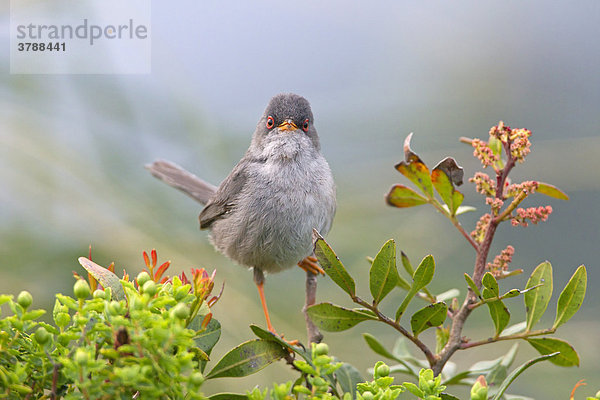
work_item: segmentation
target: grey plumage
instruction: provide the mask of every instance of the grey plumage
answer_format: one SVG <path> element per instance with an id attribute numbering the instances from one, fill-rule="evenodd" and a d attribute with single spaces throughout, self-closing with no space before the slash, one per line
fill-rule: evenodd
<path id="1" fill-rule="evenodd" d="M 202 204 L 206 204 L 215 193 L 218 187 L 204 181 L 181 167 L 171 162 L 164 160 L 158 160 L 150 164 L 145 166 L 153 176 L 180 190 Z"/>
<path id="2" fill-rule="evenodd" d="M 295 94 L 281 94 L 272 98 L 258 123 L 248 150 L 226 179 L 217 188 L 174 164 L 164 161 L 159 161 L 147 166 L 151 173 L 206 205 L 199 217 L 201 229 L 210 229 L 211 241 L 217 250 L 240 264 L 254 269 L 254 279 L 257 284 L 262 284 L 264 277 L 263 272 L 277 272 L 295 265 L 313 252 L 312 232 L 313 228 L 325 235 L 330 229 L 336 208 L 335 199 L 335 187 L 329 166 L 320 151 L 320 145 L 309 101 Z"/>
<path id="3" fill-rule="evenodd" d="M 219 187 L 199 216 L 201 228 L 210 228 L 212 242 L 219 251 L 242 265 L 254 268 L 257 284 L 261 279 L 262 271 L 277 272 L 290 267 L 312 254 L 312 228 L 316 229 L 324 235 L 329 231 L 335 212 L 335 187 L 329 166 L 322 155 L 310 105 L 303 97 L 293 94 L 281 94 L 272 98 L 258 123 L 250 146 L 245 155 Z M 299 129 L 283 130 L 278 127 L 287 120 L 291 120 Z M 270 115 L 274 119 L 273 129 L 267 129 L 267 120 Z M 305 133 L 300 127 L 308 119 L 308 127 Z"/>

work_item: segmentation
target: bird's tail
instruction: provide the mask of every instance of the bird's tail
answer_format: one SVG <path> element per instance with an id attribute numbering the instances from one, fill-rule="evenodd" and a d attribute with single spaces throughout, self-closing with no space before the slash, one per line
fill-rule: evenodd
<path id="1" fill-rule="evenodd" d="M 158 160 L 145 166 L 153 176 L 161 180 L 171 186 L 180 190 L 197 201 L 202 204 L 206 204 L 216 191 L 217 187 L 204 181 L 176 164 L 163 160 Z"/>

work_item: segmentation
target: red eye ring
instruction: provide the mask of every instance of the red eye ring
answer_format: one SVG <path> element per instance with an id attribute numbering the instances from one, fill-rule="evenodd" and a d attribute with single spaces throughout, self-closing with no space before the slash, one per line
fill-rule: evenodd
<path id="1" fill-rule="evenodd" d="M 266 127 L 269 129 L 271 129 L 275 126 L 274 119 L 272 116 L 268 116 L 266 123 Z"/>
<path id="2" fill-rule="evenodd" d="M 305 132 L 307 132 L 309 127 L 309 119 L 307 119 L 309 118 L 305 119 L 302 126 L 302 130 Z"/>

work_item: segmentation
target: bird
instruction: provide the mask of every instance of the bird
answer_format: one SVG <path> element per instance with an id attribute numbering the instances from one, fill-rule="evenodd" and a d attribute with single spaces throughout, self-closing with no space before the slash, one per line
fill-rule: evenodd
<path id="1" fill-rule="evenodd" d="M 322 153 L 310 103 L 302 96 L 291 93 L 282 93 L 271 98 L 257 125 L 246 153 L 219 186 L 214 186 L 171 162 L 158 160 L 147 167 L 154 176 L 181 190 L 205 206 L 199 216 L 200 229 L 210 230 L 209 238 L 215 249 L 238 264 L 252 270 L 254 283 L 257 287 L 268 330 L 276 334 L 271 322 L 264 293 L 265 273 L 277 273 L 296 265 L 314 274 L 324 273 L 314 256 L 313 229 L 324 235 L 330 231 L 336 210 L 336 188 L 330 167 Z"/>

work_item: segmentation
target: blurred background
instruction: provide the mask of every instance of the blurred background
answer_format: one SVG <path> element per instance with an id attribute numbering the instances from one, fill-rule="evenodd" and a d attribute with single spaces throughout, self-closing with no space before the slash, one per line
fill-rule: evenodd
<path id="1" fill-rule="evenodd" d="M 231 347 L 252 337 L 249 323 L 265 324 L 251 274 L 214 251 L 198 227 L 199 204 L 151 177 L 142 166 L 158 158 L 169 159 L 218 184 L 244 154 L 258 120 L 271 96 L 280 92 L 297 92 L 311 101 L 324 152 L 338 184 L 338 213 L 328 240 L 359 284 L 360 293 L 368 294 L 368 256 L 373 256 L 389 237 L 417 264 L 426 253 L 435 256 L 438 271 L 431 287 L 437 293 L 456 286 L 464 292 L 463 272 L 472 272 L 474 252 L 448 221 L 426 206 L 403 210 L 387 207 L 382 197 L 393 183 L 408 183 L 392 166 L 403 158 L 402 143 L 407 133 L 414 132 L 412 147 L 430 167 L 446 155 L 455 156 L 469 178 L 479 167 L 469 147 L 458 142 L 460 136 L 485 138 L 490 127 L 500 120 L 511 126 L 532 129 L 532 152 L 526 164 L 515 168 L 513 179 L 537 179 L 557 185 L 572 197 L 568 203 L 539 195 L 527 199 L 527 206 L 552 204 L 554 211 L 548 222 L 526 228 L 500 227 L 492 257 L 510 243 L 517 249 L 512 268 L 524 268 L 524 275 L 500 283 L 502 288 L 523 287 L 533 268 L 546 259 L 554 264 L 555 296 L 540 326 L 552 324 L 558 294 L 578 265 L 587 265 L 590 283 L 583 309 L 557 333 L 580 350 L 581 368 L 564 369 L 548 363 L 536 366 L 516 381 L 510 391 L 537 398 L 566 398 L 576 381 L 586 378 L 589 386 L 578 393 L 592 396 L 600 387 L 600 338 L 598 268 L 600 113 L 600 4 L 596 0 L 543 2 L 466 1 L 458 2 L 336 1 L 270 2 L 204 2 L 190 1 L 152 2 L 152 73 L 148 75 L 9 75 L 7 30 L 3 28 L 0 83 L 0 292 L 17 294 L 22 288 L 33 292 L 36 307 L 51 307 L 54 292 L 71 292 L 71 271 L 83 272 L 76 259 L 93 247 L 93 260 L 105 266 L 114 261 L 119 274 L 125 268 L 133 276 L 143 268 L 142 251 L 157 248 L 159 261 L 172 260 L 171 274 L 194 267 L 217 269 L 217 286 L 225 281 L 225 293 L 213 311 L 225 330 L 212 356 L 217 359 Z M 275 327 L 289 338 L 305 338 L 303 316 L 304 272 L 295 269 L 267 277 L 266 293 Z M 366 346 L 360 333 L 370 331 L 391 347 L 396 338 L 394 331 L 366 322 L 346 332 L 325 335 L 333 354 L 365 371 L 378 359 Z M 223 390 L 242 391 L 295 377 L 282 362 L 246 379 L 220 379 L 206 383 L 206 394 Z M 498 344 L 455 355 L 460 367 L 504 354 L 510 345 Z M 487 311 L 481 309 L 470 318 L 465 333 L 476 340 L 490 336 L 492 330 Z M 345 294 L 325 278 L 319 278 L 319 300 L 350 306 Z M 464 184 L 465 203 L 483 209 L 483 198 L 474 194 L 473 184 Z M 512 300 L 512 324 L 523 320 L 522 299 Z M 1 25 L 9 27 L 9 1 L 1 1 Z M 538 354 L 522 342 L 517 363 Z M 467 230 L 472 230 L 481 210 L 461 218 Z M 404 295 L 399 291 L 384 302 L 391 312 Z"/>

